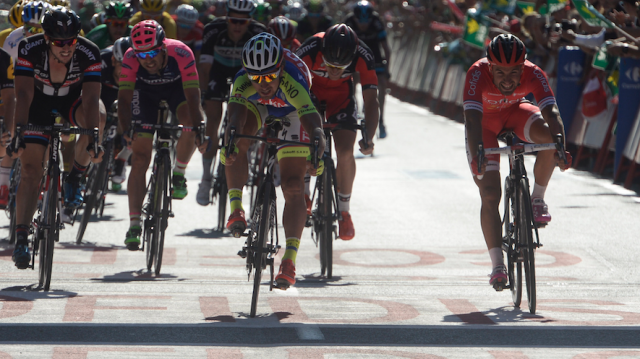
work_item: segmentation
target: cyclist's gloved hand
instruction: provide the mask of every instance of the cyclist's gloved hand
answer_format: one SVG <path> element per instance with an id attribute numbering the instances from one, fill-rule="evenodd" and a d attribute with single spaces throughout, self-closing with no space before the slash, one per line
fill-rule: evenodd
<path id="1" fill-rule="evenodd" d="M 4 147 L 6 147 L 10 145 L 12 137 L 10 131 L 5 131 L 2 135 L 0 139 L 0 145 Z"/>
<path id="2" fill-rule="evenodd" d="M 226 150 L 226 146 L 225 146 L 221 148 L 220 153 L 220 162 L 221 164 L 226 166 L 227 164 Z M 234 146 L 234 154 L 240 153 L 239 152 L 239 148 L 236 146 Z M 232 160 L 229 163 L 230 166 L 235 160 L 235 155 L 233 158 L 229 158 Z"/>
<path id="3" fill-rule="evenodd" d="M 555 157 L 556 161 L 562 172 L 570 168 L 572 164 L 572 158 L 571 154 L 567 151 L 565 151 L 566 163 L 560 159 L 560 158 L 557 151 L 556 150 Z"/>
<path id="4" fill-rule="evenodd" d="M 22 153 L 26 147 L 26 145 L 23 138 L 16 138 L 15 140 L 11 142 L 7 148 L 7 155 L 8 155 L 13 159 L 15 159 L 19 157 Z M 17 145 L 16 147 L 16 143 L 18 143 Z"/>
<path id="5" fill-rule="evenodd" d="M 318 164 L 317 168 L 313 168 L 313 163 L 310 154 L 308 157 L 307 155 L 307 173 L 312 176 L 317 176 L 321 175 L 324 171 L 324 160 L 320 159 L 318 160 Z"/>
<path id="6" fill-rule="evenodd" d="M 99 145 L 97 146 L 98 150 L 97 149 L 98 153 L 96 155 L 94 147 L 94 143 L 90 143 L 87 147 L 86 149 L 89 154 L 90 154 L 90 158 L 93 163 L 100 163 L 104 154 L 104 150 L 103 146 Z"/>

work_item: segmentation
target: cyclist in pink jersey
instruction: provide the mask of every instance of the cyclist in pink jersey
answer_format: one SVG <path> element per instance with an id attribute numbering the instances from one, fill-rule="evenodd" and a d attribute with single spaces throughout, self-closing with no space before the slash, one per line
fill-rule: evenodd
<path id="1" fill-rule="evenodd" d="M 493 266 L 490 283 L 497 290 L 501 290 L 507 286 L 507 276 L 501 249 L 502 239 L 500 212 L 498 208 L 501 198 L 501 182 L 499 170 L 499 155 L 488 155 L 481 169 L 478 171 L 478 145 L 482 142 L 485 148 L 498 147 L 497 137 L 501 132 L 509 130 L 514 132 L 520 139 L 532 143 L 552 143 L 558 134 L 565 138 L 564 128 L 554 96 L 544 72 L 535 65 L 525 60 L 526 55 L 524 44 L 516 37 L 510 34 L 496 36 L 487 47 L 487 57 L 476 62 L 467 72 L 464 94 L 464 108 L 466 131 L 467 156 L 474 176 L 474 180 L 479 189 L 482 203 L 481 210 L 481 225 Z M 532 195 L 534 221 L 544 225 L 552 219 L 543 198 L 545 190 L 557 163 L 563 170 L 569 168 L 571 163 L 571 155 L 566 152 L 567 162 L 559 161 L 557 153 L 553 151 L 543 151 L 538 153 L 534 168 L 535 182 Z M 537 101 L 537 107 L 523 98 L 531 92 Z"/>
<path id="2" fill-rule="evenodd" d="M 128 144 L 132 151 L 132 164 L 128 184 L 130 219 L 130 228 L 126 235 L 125 244 L 129 250 L 138 250 L 141 230 L 140 215 L 145 193 L 145 175 L 151 159 L 154 131 L 136 128 L 134 138 L 128 137 L 132 119 L 140 121 L 144 124 L 156 124 L 160 101 L 165 100 L 168 104 L 171 111 L 181 124 L 188 126 L 198 126 L 203 119 L 200 99 L 199 80 L 194 56 L 190 48 L 178 40 L 166 39 L 162 27 L 155 20 L 144 20 L 135 25 L 131 33 L 132 48 L 127 51 L 124 56 L 120 78 L 118 100 L 118 116 Z M 176 164 L 173 171 L 173 199 L 182 199 L 187 195 L 186 180 L 184 176 L 185 170 L 194 150 L 194 140 L 201 152 L 206 150 L 207 143 L 200 144 L 194 132 L 183 132 L 177 144 L 177 153 Z"/>

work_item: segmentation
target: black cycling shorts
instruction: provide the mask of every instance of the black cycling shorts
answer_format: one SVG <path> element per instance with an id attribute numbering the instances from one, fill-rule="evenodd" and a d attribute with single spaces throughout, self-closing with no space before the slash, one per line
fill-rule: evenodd
<path id="1" fill-rule="evenodd" d="M 132 102 L 132 119 L 136 121 L 141 121 L 142 124 L 147 124 L 152 125 L 157 123 L 158 119 L 159 103 L 163 100 L 167 101 L 170 110 L 177 119 L 177 110 L 181 105 L 186 104 L 186 99 L 182 85 L 180 81 L 169 84 L 154 86 L 153 92 L 147 88 L 134 90 Z M 152 137 L 156 130 L 145 128 L 137 128 L 135 133 L 144 134 L 150 134 Z"/>
<path id="2" fill-rule="evenodd" d="M 353 85 L 350 81 L 349 86 L 342 87 L 339 89 L 334 89 L 323 91 L 319 91 L 318 94 L 312 92 L 311 97 L 317 108 L 322 108 L 322 103 L 324 104 L 326 121 L 332 124 L 338 124 L 332 131 L 343 130 L 349 130 L 357 133 L 357 103 L 354 94 Z"/>
<path id="3" fill-rule="evenodd" d="M 209 82 L 205 94 L 204 99 L 206 100 L 227 101 L 230 91 L 230 86 L 227 82 L 228 78 L 234 79 L 236 74 L 241 70 L 241 67 L 230 67 L 224 66 L 214 61 L 211 67 Z"/>
<path id="4" fill-rule="evenodd" d="M 75 115 L 77 110 L 82 103 L 82 99 L 79 93 L 71 94 L 64 96 L 51 96 L 45 95 L 36 90 L 30 106 L 29 112 L 28 123 L 40 126 L 49 126 L 53 124 L 55 119 L 52 115 L 52 111 L 57 111 L 62 118 L 67 121 L 73 126 L 77 126 Z M 49 136 L 40 132 L 26 131 L 24 134 L 25 143 L 36 143 L 45 146 L 49 145 Z"/>

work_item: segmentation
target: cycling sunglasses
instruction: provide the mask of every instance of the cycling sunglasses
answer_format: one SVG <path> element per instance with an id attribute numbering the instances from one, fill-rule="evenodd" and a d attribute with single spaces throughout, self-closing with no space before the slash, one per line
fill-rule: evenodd
<path id="1" fill-rule="evenodd" d="M 238 18 L 228 17 L 227 19 L 230 24 L 242 25 L 246 25 L 250 23 L 251 19 L 249 18 Z"/>
<path id="2" fill-rule="evenodd" d="M 188 24 L 176 22 L 176 25 L 181 28 L 186 29 L 190 29 L 194 27 L 194 25 L 190 24 Z"/>
<path id="3" fill-rule="evenodd" d="M 137 52 L 135 53 L 138 58 L 141 59 L 150 59 L 154 58 L 160 53 L 161 49 L 159 48 L 145 52 Z"/>
<path id="4" fill-rule="evenodd" d="M 35 34 L 43 33 L 43 29 L 41 28 L 30 26 L 24 26 L 23 29 L 24 33 Z"/>
<path id="5" fill-rule="evenodd" d="M 77 38 L 70 38 L 72 39 L 56 40 L 52 39 L 50 40 L 52 45 L 61 48 L 68 45 L 69 46 L 74 46 L 77 42 L 78 41 Z"/>
<path id="6" fill-rule="evenodd" d="M 345 65 L 334 65 L 328 62 L 323 56 L 324 65 L 329 68 L 336 69 L 344 70 L 350 66 L 351 64 L 351 62 Z"/>
<path id="7" fill-rule="evenodd" d="M 127 27 L 129 23 L 125 20 L 121 20 L 109 19 L 111 20 L 107 20 L 107 24 L 108 24 L 111 26 L 119 28 L 123 27 Z"/>
<path id="8" fill-rule="evenodd" d="M 265 82 L 269 83 L 277 79 L 281 71 L 280 68 L 279 70 L 273 73 L 262 75 L 258 75 L 248 74 L 249 79 L 253 82 L 260 83 L 264 80 Z"/>

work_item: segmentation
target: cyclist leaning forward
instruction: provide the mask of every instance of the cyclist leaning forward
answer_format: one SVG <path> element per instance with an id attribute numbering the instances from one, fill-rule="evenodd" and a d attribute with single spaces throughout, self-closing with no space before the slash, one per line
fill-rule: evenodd
<path id="1" fill-rule="evenodd" d="M 197 127 L 202 120 L 198 79 L 193 52 L 179 40 L 165 39 L 164 29 L 155 20 L 145 20 L 136 24 L 131 33 L 132 48 L 127 51 L 124 56 L 120 78 L 118 98 L 118 116 L 128 145 L 132 150 L 132 164 L 128 184 L 128 190 L 130 217 L 130 227 L 126 234 L 125 244 L 129 250 L 137 250 L 140 244 L 141 224 L 141 210 L 146 190 L 146 173 L 151 160 L 154 130 L 137 128 L 133 139 L 128 136 L 132 118 L 146 124 L 157 124 L 160 100 L 166 100 L 172 113 L 177 116 L 178 122 Z M 178 140 L 176 162 L 173 172 L 173 199 L 183 199 L 187 194 L 186 180 L 184 176 L 187 165 L 194 151 L 194 141 L 199 142 L 194 132 L 184 132 Z M 208 144 L 197 143 L 202 153 Z"/>
<path id="2" fill-rule="evenodd" d="M 94 44 L 82 37 L 78 37 L 81 26 L 79 17 L 71 10 L 59 6 L 47 10 L 42 21 L 43 34 L 34 35 L 21 41 L 19 45 L 19 54 L 15 69 L 15 84 L 16 102 L 21 104 L 15 110 L 15 123 L 24 125 L 28 123 L 43 126 L 52 125 L 51 111 L 56 110 L 67 121 L 73 125 L 88 128 L 98 127 L 101 131 L 100 138 L 106 117 L 104 106 L 100 100 L 100 73 L 101 67 L 99 49 Z M 21 147 L 12 150 L 21 158 L 21 180 L 17 195 L 17 206 L 16 247 L 13 254 L 13 260 L 19 269 L 26 269 L 30 261 L 28 246 L 29 225 L 35 212 L 39 193 L 39 187 L 43 174 L 42 162 L 49 142 L 48 136 L 37 132 L 25 132 Z M 82 135 L 76 143 L 75 163 L 65 182 L 65 203 L 69 199 L 82 201 L 80 190 L 80 180 L 91 161 L 95 163 L 102 161 L 102 150 L 96 157 L 93 148 L 93 137 Z"/>
<path id="3" fill-rule="evenodd" d="M 255 135 L 262 126 L 264 120 L 270 115 L 283 118 L 286 131 L 280 131 L 281 138 L 292 141 L 309 142 L 309 135 L 320 138 L 319 155 L 323 154 L 325 142 L 321 124 L 321 118 L 312 102 L 309 92 L 311 75 L 306 65 L 296 56 L 288 50 L 282 48 L 280 40 L 272 34 L 262 33 L 250 39 L 242 49 L 243 68 L 235 77 L 228 107 L 229 117 L 229 126 L 235 127 L 241 133 L 247 135 Z M 286 237 L 286 248 L 276 281 L 283 289 L 295 284 L 295 261 L 306 219 L 304 192 L 304 182 L 305 172 L 315 175 L 322 171 L 322 166 L 318 166 L 318 170 L 313 169 L 308 161 L 310 154 L 309 147 L 284 145 L 278 148 L 278 158 L 281 176 L 281 185 L 285 199 L 285 206 L 283 214 L 283 224 Z M 232 214 L 229 218 L 227 227 L 232 233 L 243 232 L 246 227 L 245 215 L 242 206 L 242 189 L 248 178 L 248 167 L 247 152 L 251 142 L 246 139 L 241 139 L 236 142 L 236 152 L 224 157 L 224 148 L 221 152 L 221 160 L 224 160 Z"/>
<path id="4" fill-rule="evenodd" d="M 333 131 L 337 160 L 336 170 L 339 201 L 338 206 L 342 218 L 339 222 L 339 237 L 344 240 L 350 240 L 356 235 L 349 211 L 349 207 L 356 170 L 356 166 L 353 150 L 357 131 L 354 126 L 357 125 L 357 107 L 352 76 L 357 71 L 360 75 L 364 105 L 364 112 L 369 146 L 365 149 L 364 142 L 360 141 L 360 151 L 366 155 L 371 154 L 374 148 L 372 140 L 377 128 L 379 113 L 377 82 L 373 55 L 370 49 L 360 40 L 352 29 L 344 24 L 337 24 L 328 29 L 326 33 L 318 33 L 302 43 L 296 54 L 307 64 L 313 75 L 312 93 L 317 101 L 326 102 L 326 118 L 328 122 L 338 124 Z M 307 201 L 309 211 L 311 201 Z"/>
<path id="5" fill-rule="evenodd" d="M 211 184 L 211 167 L 216 154 L 218 143 L 218 130 L 222 116 L 222 105 L 229 92 L 228 78 L 232 78 L 242 69 L 241 52 L 244 45 L 248 40 L 259 33 L 267 31 L 265 27 L 250 17 L 255 8 L 255 3 L 251 0 L 227 0 L 228 16 L 217 18 L 204 27 L 203 44 L 199 65 L 200 79 L 200 87 L 204 94 L 204 106 L 207 119 L 207 135 L 211 138 L 212 148 L 203 155 L 203 175 L 196 199 L 199 204 L 205 206 L 209 204 Z"/>
<path id="6" fill-rule="evenodd" d="M 498 147 L 497 136 L 504 131 L 514 131 L 519 138 L 530 143 L 553 143 L 556 135 L 561 134 L 564 142 L 565 134 L 561 117 L 546 75 L 539 67 L 525 60 L 526 54 L 524 44 L 516 37 L 510 34 L 496 36 L 487 47 L 487 57 L 477 61 L 467 72 L 464 94 L 464 106 L 467 154 L 475 182 L 479 188 L 481 199 L 481 225 L 493 267 L 490 283 L 497 290 L 503 290 L 507 284 L 507 275 L 502 253 L 501 220 L 498 207 L 501 199 L 501 182 L 499 170 L 500 155 L 488 155 L 479 172 L 477 154 L 478 144 L 482 143 L 486 149 Z M 543 198 L 556 163 L 563 169 L 570 168 L 571 156 L 566 151 L 567 163 L 559 162 L 557 153 L 553 151 L 540 151 L 537 156 L 534 168 L 535 182 L 532 195 L 534 221 L 545 225 L 552 219 Z M 531 92 L 537 101 L 537 107 L 523 98 Z"/>

